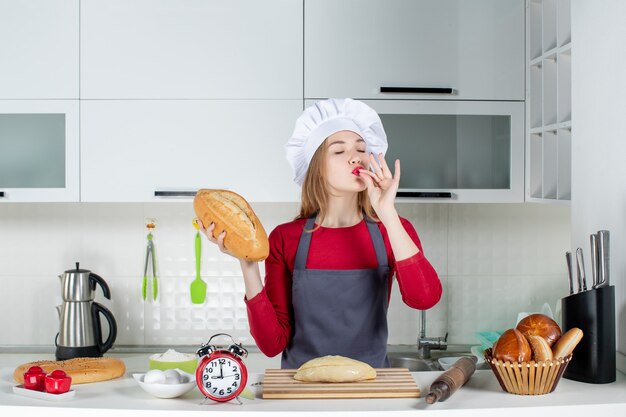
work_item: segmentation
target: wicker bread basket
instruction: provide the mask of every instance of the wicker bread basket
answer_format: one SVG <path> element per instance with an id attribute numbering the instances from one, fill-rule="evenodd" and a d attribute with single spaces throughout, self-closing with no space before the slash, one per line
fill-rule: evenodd
<path id="1" fill-rule="evenodd" d="M 572 355 L 547 361 L 514 362 L 504 362 L 492 357 L 492 349 L 490 348 L 484 351 L 485 360 L 489 365 L 494 373 L 502 389 L 507 392 L 520 395 L 539 395 L 551 393 L 556 387 L 571 359 Z"/>

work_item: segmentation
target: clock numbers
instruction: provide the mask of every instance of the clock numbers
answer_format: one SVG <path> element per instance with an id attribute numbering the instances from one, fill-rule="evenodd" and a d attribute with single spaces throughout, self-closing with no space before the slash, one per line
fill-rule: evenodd
<path id="1" fill-rule="evenodd" d="M 237 363 L 225 358 L 217 358 L 205 365 L 202 377 L 203 384 L 206 390 L 216 397 L 228 397 L 237 391 L 240 386 L 241 376 L 241 370 Z"/>

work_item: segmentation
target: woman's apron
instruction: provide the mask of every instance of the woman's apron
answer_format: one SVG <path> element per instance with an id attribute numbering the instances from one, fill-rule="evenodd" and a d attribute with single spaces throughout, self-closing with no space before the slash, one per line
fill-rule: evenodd
<path id="1" fill-rule="evenodd" d="M 387 348 L 388 327 L 387 322 L 389 268 L 385 244 L 378 225 L 366 217 L 366 224 L 376 252 L 378 267 L 373 269 L 339 270 L 329 270 L 307 269 L 306 264 L 312 233 L 302 232 L 297 251 L 292 283 L 292 302 L 295 321 L 293 337 L 282 356 L 281 368 L 298 368 L 305 362 L 311 359 L 327 355 L 339 355 L 366 362 L 375 368 L 388 367 Z M 315 215 L 307 220 L 304 230 L 310 230 L 314 227 Z M 334 256 L 343 256 L 340 252 Z"/>

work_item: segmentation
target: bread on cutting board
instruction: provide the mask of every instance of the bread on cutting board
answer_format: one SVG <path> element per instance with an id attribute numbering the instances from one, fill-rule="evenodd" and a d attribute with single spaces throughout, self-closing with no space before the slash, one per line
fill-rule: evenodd
<path id="1" fill-rule="evenodd" d="M 306 382 L 353 382 L 372 379 L 376 379 L 376 370 L 366 363 L 346 357 L 334 355 L 328 355 L 310 360 L 301 366 L 294 375 L 294 379 Z"/>

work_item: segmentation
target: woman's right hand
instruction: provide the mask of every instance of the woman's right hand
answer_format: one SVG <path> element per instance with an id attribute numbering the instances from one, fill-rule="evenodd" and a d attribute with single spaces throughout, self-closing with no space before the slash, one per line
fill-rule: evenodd
<path id="1" fill-rule="evenodd" d="M 206 236 L 209 241 L 218 245 L 220 251 L 239 260 L 244 280 L 246 291 L 246 295 L 247 299 L 251 299 L 261 291 L 262 291 L 263 287 L 257 262 L 238 258 L 224 247 L 224 240 L 226 235 L 226 231 L 223 231 L 217 238 L 213 237 L 213 231 L 215 227 L 215 223 L 211 223 L 208 228 L 205 228 L 200 219 L 196 219 L 200 231 Z"/>
<path id="2" fill-rule="evenodd" d="M 216 239 L 213 235 L 213 231 L 215 228 L 215 224 L 211 223 L 206 229 L 199 218 L 197 219 L 197 223 L 201 232 L 206 236 L 209 241 L 214 243 L 218 245 L 219 249 L 221 252 L 236 258 L 236 256 L 225 248 L 224 244 L 224 240 L 226 235 L 226 231 L 222 231 Z"/>

